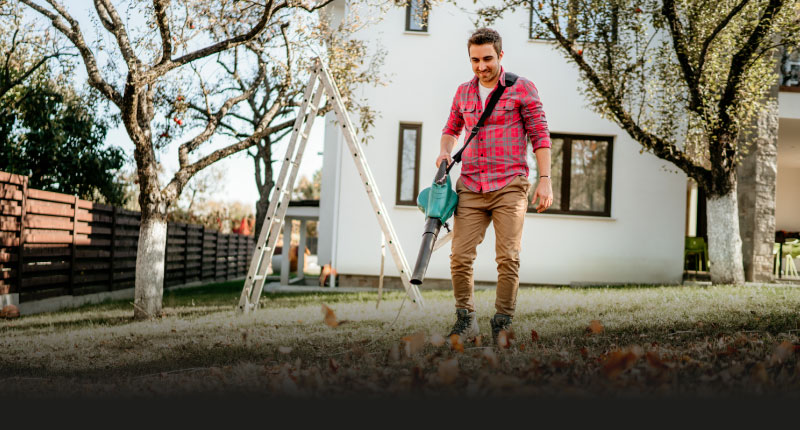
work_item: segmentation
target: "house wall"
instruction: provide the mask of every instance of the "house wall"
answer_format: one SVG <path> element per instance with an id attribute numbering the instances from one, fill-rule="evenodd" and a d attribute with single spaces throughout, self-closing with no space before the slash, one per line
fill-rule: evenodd
<path id="1" fill-rule="evenodd" d="M 614 136 L 611 218 L 530 213 L 526 215 L 521 256 L 520 282 L 542 284 L 598 283 L 678 283 L 682 279 L 686 200 L 686 175 L 651 154 L 639 154 L 640 146 L 615 125 L 588 109 L 580 92 L 577 72 L 548 42 L 528 41 L 528 12 L 520 12 L 493 25 L 503 36 L 505 56 L 502 63 L 506 69 L 532 80 L 539 90 L 551 132 Z M 390 10 L 381 24 L 364 32 L 361 36 L 378 42 L 389 52 L 382 70 L 392 73 L 390 86 L 366 89 L 363 93 L 380 113 L 372 130 L 373 138 L 364 151 L 409 263 L 413 266 L 418 251 L 424 220 L 423 214 L 415 207 L 395 206 L 399 122 L 422 122 L 420 189 L 429 186 L 435 172 L 434 162 L 439 150 L 439 139 L 457 86 L 473 77 L 467 54 L 466 41 L 473 28 L 470 17 L 445 4 L 431 10 L 428 35 L 404 33 L 405 11 L 399 8 Z M 351 156 L 344 150 L 341 161 L 335 248 L 338 272 L 344 274 L 378 275 L 380 265 L 380 231 Z M 490 282 L 496 280 L 493 229 L 490 225 L 475 262 L 475 280 Z M 450 278 L 448 245 L 432 255 L 426 278 Z M 329 145 L 344 144 L 326 133 L 325 166 L 335 166 L 335 151 L 328 151 Z M 398 272 L 387 253 L 386 275 L 397 276 Z M 460 172 L 457 166 L 451 173 L 454 183 Z M 334 195 L 323 190 L 322 201 Z"/>
<path id="2" fill-rule="evenodd" d="M 776 205 L 776 229 L 795 232 L 800 230 L 800 168 L 779 165 L 777 180 Z"/>

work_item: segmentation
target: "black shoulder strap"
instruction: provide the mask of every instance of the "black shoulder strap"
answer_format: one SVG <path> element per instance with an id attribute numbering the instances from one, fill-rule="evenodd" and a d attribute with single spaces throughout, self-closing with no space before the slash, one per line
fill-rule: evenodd
<path id="1" fill-rule="evenodd" d="M 447 173 L 449 173 L 450 169 L 457 163 L 461 162 L 462 154 L 465 149 L 470 142 L 477 134 L 492 113 L 497 102 L 507 87 L 513 86 L 519 76 L 509 72 L 505 72 L 505 77 L 506 85 L 499 85 L 490 98 L 487 106 L 477 123 L 472 129 L 463 146 L 453 157 L 453 163 L 450 164 L 447 169 Z"/>

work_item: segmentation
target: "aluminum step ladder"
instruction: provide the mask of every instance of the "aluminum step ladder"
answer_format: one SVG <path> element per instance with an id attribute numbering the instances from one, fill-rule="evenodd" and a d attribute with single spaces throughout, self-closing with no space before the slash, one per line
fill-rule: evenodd
<path id="1" fill-rule="evenodd" d="M 268 210 L 250 263 L 248 272 L 237 309 L 241 312 L 246 313 L 256 309 L 266 280 L 266 273 L 271 261 L 288 206 L 292 189 L 312 126 L 316 117 L 323 94 L 327 93 L 329 99 L 333 104 L 333 109 L 373 208 L 396 266 L 400 274 L 401 281 L 412 304 L 421 308 L 424 304 L 422 297 L 416 285 L 410 283 L 410 269 L 380 195 L 378 189 L 374 187 L 375 182 L 336 85 L 328 70 L 319 58 L 314 58 L 311 75 L 305 89 L 303 101 L 295 121 L 289 143 L 280 173 L 272 193 Z M 285 237 L 284 247 L 290 243 Z"/>

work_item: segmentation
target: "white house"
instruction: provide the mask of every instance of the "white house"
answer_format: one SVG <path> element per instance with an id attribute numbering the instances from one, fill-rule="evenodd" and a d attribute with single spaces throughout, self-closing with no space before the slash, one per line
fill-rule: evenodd
<path id="1" fill-rule="evenodd" d="M 540 214 L 531 209 L 525 220 L 519 282 L 525 284 L 640 283 L 644 284 L 681 283 L 684 271 L 683 251 L 691 200 L 687 198 L 687 177 L 683 172 L 653 155 L 640 152 L 641 146 L 618 127 L 590 110 L 578 89 L 578 73 L 549 42 L 529 38 L 529 12 L 519 12 L 505 17 L 493 26 L 503 36 L 503 68 L 530 79 L 539 90 L 553 141 L 553 169 L 556 213 Z M 474 27 L 470 17 L 449 4 L 438 4 L 429 11 L 427 27 L 423 28 L 402 8 L 391 8 L 381 23 L 368 28 L 358 36 L 376 41 L 389 52 L 383 69 L 393 73 L 389 86 L 365 89 L 364 95 L 381 114 L 371 131 L 373 138 L 363 150 L 410 265 L 415 263 L 425 218 L 414 202 L 419 191 L 432 183 L 441 135 L 457 85 L 473 78 L 465 44 Z M 319 265 L 331 263 L 341 275 L 379 275 L 381 232 L 354 163 L 337 127 L 327 126 L 325 136 L 318 250 Z M 782 227 L 800 231 L 800 206 L 797 188 L 800 184 L 800 161 L 798 143 L 800 132 L 800 93 L 781 93 L 781 150 L 778 221 Z M 490 226 L 477 254 L 474 275 L 476 281 L 495 282 L 494 229 Z M 449 280 L 449 244 L 433 254 L 425 279 Z M 386 276 L 399 276 L 387 253 Z M 537 178 L 535 161 L 529 153 L 530 178 Z M 342 0 L 332 7 L 339 14 L 346 7 Z M 458 166 L 450 174 L 454 183 L 459 174 Z M 581 165 L 588 159 L 596 160 L 590 167 Z M 570 187 L 559 185 L 569 176 Z"/>

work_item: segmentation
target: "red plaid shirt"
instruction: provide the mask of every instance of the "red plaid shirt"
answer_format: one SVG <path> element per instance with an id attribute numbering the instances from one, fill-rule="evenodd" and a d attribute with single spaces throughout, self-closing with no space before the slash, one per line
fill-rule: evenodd
<path id="1" fill-rule="evenodd" d="M 506 89 L 498 101 L 490 117 L 462 154 L 461 180 L 464 186 L 475 192 L 486 192 L 498 190 L 506 185 L 518 175 L 530 175 L 526 159 L 526 146 L 529 139 L 534 150 L 551 147 L 548 127 L 537 89 L 532 82 L 520 76 L 514 85 Z M 463 127 L 469 132 L 477 123 L 491 96 L 486 97 L 485 104 L 481 104 L 478 87 L 478 78 L 474 77 L 471 81 L 461 84 L 458 88 L 452 103 L 450 115 L 443 132 L 458 138 Z M 505 73 L 502 67 L 499 82 L 505 83 Z"/>

